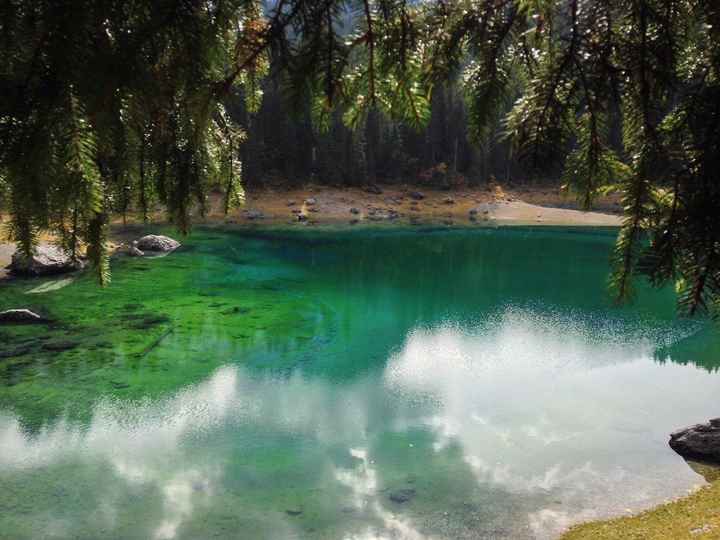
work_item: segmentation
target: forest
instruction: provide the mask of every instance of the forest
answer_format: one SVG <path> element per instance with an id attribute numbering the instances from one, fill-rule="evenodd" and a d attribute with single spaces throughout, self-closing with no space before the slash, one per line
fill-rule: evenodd
<path id="1" fill-rule="evenodd" d="M 522 183 L 550 182 L 567 187 L 586 209 L 603 193 L 620 192 L 625 213 L 612 260 L 611 290 L 619 302 L 633 298 L 635 275 L 644 274 L 654 285 L 674 284 L 681 314 L 717 313 L 720 302 L 720 129 L 720 5 L 713 0 L 464 0 L 442 1 L 378 0 L 226 0 L 222 1 L 8 0 L 0 8 L 0 49 L 4 60 L 0 72 L 0 205 L 9 220 L 9 234 L 25 253 L 31 253 L 42 230 L 54 232 L 68 253 L 88 255 L 102 284 L 110 279 L 106 242 L 109 216 L 130 209 L 146 216 L 153 205 L 162 204 L 175 227 L 187 234 L 194 210 L 202 214 L 210 190 L 222 190 L 226 211 L 243 202 L 244 186 L 297 185 L 309 180 L 343 186 L 414 181 L 445 188 L 486 183 L 491 176 Z"/>

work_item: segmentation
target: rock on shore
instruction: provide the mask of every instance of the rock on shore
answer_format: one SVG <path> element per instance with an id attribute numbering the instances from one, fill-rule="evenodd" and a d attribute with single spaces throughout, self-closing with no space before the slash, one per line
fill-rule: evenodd
<path id="1" fill-rule="evenodd" d="M 704 424 L 697 424 L 677 431 L 671 434 L 669 444 L 674 451 L 686 458 L 692 458 L 720 464 L 720 418 L 715 418 Z"/>
<path id="2" fill-rule="evenodd" d="M 41 276 L 65 273 L 75 271 L 84 268 L 84 262 L 73 258 L 61 249 L 55 246 L 43 244 L 37 247 L 32 257 L 28 258 L 18 250 L 14 251 L 9 269 L 11 273 L 19 275 Z"/>
<path id="3" fill-rule="evenodd" d="M 144 252 L 145 251 L 160 252 L 168 253 L 173 251 L 181 246 L 179 242 L 169 237 L 160 235 L 146 235 L 139 239 L 135 245 L 136 248 Z"/>

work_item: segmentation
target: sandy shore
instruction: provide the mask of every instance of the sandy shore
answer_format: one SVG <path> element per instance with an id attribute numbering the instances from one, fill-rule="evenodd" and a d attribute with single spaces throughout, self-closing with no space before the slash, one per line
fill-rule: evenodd
<path id="1" fill-rule="evenodd" d="M 373 193 L 366 189 L 352 188 L 341 189 L 318 186 L 310 186 L 301 190 L 279 191 L 266 191 L 248 194 L 244 207 L 224 219 L 232 223 L 252 222 L 330 224 L 347 223 L 354 224 L 392 221 L 401 224 L 438 224 L 461 226 L 486 223 L 502 225 L 519 224 L 596 226 L 616 226 L 620 224 L 617 202 L 610 199 L 599 201 L 603 208 L 617 213 L 585 212 L 577 210 L 573 200 L 551 189 L 525 189 L 517 191 L 505 191 L 498 186 L 491 189 L 471 189 L 448 191 L 428 190 L 411 186 L 380 187 L 380 193 Z M 210 216 L 219 216 L 218 204 L 213 203 Z"/>
<path id="2" fill-rule="evenodd" d="M 598 207 L 606 212 L 583 212 L 578 210 L 573 199 L 551 188 L 504 189 L 500 187 L 439 191 L 416 186 L 375 186 L 379 189 L 337 188 L 310 185 L 302 189 L 286 190 L 266 190 L 248 193 L 243 207 L 234 210 L 226 217 L 222 211 L 222 199 L 218 194 L 210 197 L 210 212 L 204 220 L 196 219 L 197 223 L 306 226 L 339 225 L 389 225 L 403 226 L 424 225 L 463 226 L 523 225 L 586 226 L 618 226 L 620 222 L 618 201 L 610 198 L 598 201 Z M 0 278 L 5 277 L 15 245 L 9 243 L 0 243 Z M 115 219 L 111 234 L 114 242 L 119 245 L 129 240 L 120 220 Z M 155 217 L 160 223 L 163 219 L 162 212 L 158 211 Z"/>

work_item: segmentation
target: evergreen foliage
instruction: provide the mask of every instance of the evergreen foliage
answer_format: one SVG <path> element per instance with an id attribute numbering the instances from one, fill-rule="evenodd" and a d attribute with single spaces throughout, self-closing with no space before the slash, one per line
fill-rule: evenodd
<path id="1" fill-rule="evenodd" d="M 515 153 L 535 168 L 561 162 L 563 181 L 587 208 L 606 190 L 620 190 L 626 213 L 613 258 L 611 284 L 619 301 L 632 297 L 634 275 L 642 271 L 656 284 L 675 282 L 682 313 L 717 312 L 720 307 L 720 86 L 720 4 L 714 0 L 277 0 L 266 5 L 256 0 L 130 0 L 29 1 L 7 0 L 0 9 L 0 48 L 4 61 L 0 71 L 0 198 L 11 217 L 11 234 L 25 252 L 31 252 L 41 230 L 54 230 L 69 253 L 88 252 L 103 282 L 108 279 L 105 233 L 109 214 L 139 207 L 145 217 L 158 201 L 181 231 L 188 232 L 193 211 L 204 212 L 208 190 L 216 185 L 224 190 L 226 211 L 242 199 L 240 155 L 271 150 L 244 142 L 268 88 L 300 114 L 312 137 L 298 134 L 313 169 L 321 173 L 326 163 L 316 163 L 313 147 L 318 140 L 333 140 L 326 162 L 340 155 L 346 172 L 365 168 L 372 179 L 381 151 L 404 151 L 419 131 L 433 122 L 434 108 L 456 89 L 464 96 L 468 137 L 484 149 L 507 137 Z M 244 120 L 231 113 L 237 96 L 244 98 Z"/>

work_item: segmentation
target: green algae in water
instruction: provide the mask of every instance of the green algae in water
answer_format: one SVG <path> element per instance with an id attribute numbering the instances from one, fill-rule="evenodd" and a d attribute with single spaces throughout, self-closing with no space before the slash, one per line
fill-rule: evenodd
<path id="1" fill-rule="evenodd" d="M 496 230 L 303 232 L 199 230 L 180 251 L 160 259 L 114 259 L 113 284 L 101 291 L 87 274 L 59 288 L 32 280 L 0 284 L 0 308 L 28 306 L 53 319 L 51 325 L 0 328 L 0 538 L 550 538 L 571 522 L 645 508 L 703 482 L 666 444 L 670 430 L 711 417 L 719 387 L 720 343 L 705 323 L 675 320 L 672 293 L 642 289 L 637 305 L 614 309 L 605 293 L 611 231 L 521 228 Z"/>

